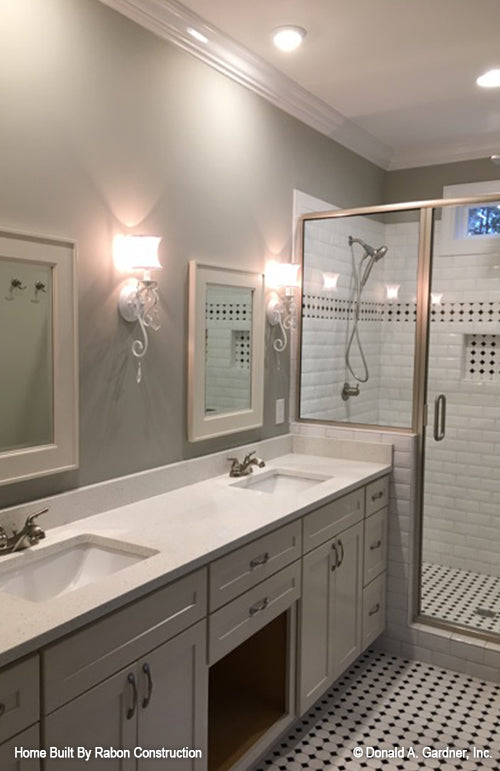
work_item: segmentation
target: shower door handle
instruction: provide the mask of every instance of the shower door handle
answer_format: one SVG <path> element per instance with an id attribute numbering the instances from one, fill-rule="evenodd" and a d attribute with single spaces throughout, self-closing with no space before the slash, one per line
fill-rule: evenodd
<path id="1" fill-rule="evenodd" d="M 445 436 L 446 422 L 446 395 L 442 394 L 436 397 L 434 405 L 435 409 L 434 414 L 434 440 L 439 441 L 443 440 Z"/>

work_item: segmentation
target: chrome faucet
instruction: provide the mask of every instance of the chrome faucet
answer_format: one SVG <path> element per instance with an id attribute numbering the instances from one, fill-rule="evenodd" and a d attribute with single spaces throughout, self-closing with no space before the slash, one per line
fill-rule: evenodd
<path id="1" fill-rule="evenodd" d="M 255 451 L 248 453 L 241 462 L 236 458 L 231 457 L 226 459 L 232 462 L 229 474 L 232 477 L 246 476 L 253 472 L 252 466 L 255 465 L 261 468 L 265 466 L 265 462 L 262 458 L 255 457 Z"/>
<path id="2" fill-rule="evenodd" d="M 11 553 L 25 549 L 36 544 L 41 540 L 46 537 L 45 531 L 38 525 L 34 523 L 35 519 L 48 511 L 48 507 L 42 510 L 28 516 L 21 531 L 13 530 L 10 537 L 1 525 L 0 528 L 0 554 Z"/>

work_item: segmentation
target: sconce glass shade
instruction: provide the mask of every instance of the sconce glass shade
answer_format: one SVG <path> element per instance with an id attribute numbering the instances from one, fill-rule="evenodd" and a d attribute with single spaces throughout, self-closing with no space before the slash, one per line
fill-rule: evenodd
<path id="1" fill-rule="evenodd" d="M 120 235 L 115 237 L 114 242 L 114 261 L 116 266 L 121 270 L 128 271 L 140 269 L 147 271 L 163 268 L 158 257 L 158 249 L 162 237 L 142 235 Z"/>
<path id="2" fill-rule="evenodd" d="M 279 289 L 284 287 L 293 288 L 300 286 L 299 273 L 300 267 L 300 263 L 282 263 L 275 261 L 271 261 L 266 266 L 265 281 L 266 279 L 266 287 L 270 289 Z"/>

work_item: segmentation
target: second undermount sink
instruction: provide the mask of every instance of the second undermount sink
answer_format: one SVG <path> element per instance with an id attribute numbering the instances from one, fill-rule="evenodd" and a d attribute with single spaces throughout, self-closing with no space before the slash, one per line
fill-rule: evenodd
<path id="1" fill-rule="evenodd" d="M 308 472 L 301 472 L 293 470 L 283 469 L 268 469 L 270 470 L 254 475 L 250 475 L 233 484 L 233 486 L 246 489 L 279 495 L 292 495 L 303 491 L 313 486 L 333 478 L 334 477 Z"/>
<path id="2" fill-rule="evenodd" d="M 43 602 L 57 597 L 97 581 L 156 554 L 156 550 L 91 534 L 81 534 L 49 546 L 35 547 L 20 553 L 4 564 L 0 563 L 0 591 L 34 602 Z"/>

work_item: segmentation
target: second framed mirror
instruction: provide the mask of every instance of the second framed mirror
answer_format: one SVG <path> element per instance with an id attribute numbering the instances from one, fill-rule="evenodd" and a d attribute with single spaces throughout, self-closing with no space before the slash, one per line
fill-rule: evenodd
<path id="1" fill-rule="evenodd" d="M 262 274 L 191 262 L 189 264 L 189 346 L 188 369 L 188 439 L 192 442 L 257 427 L 263 423 L 264 317 L 263 302 L 263 278 Z"/>

